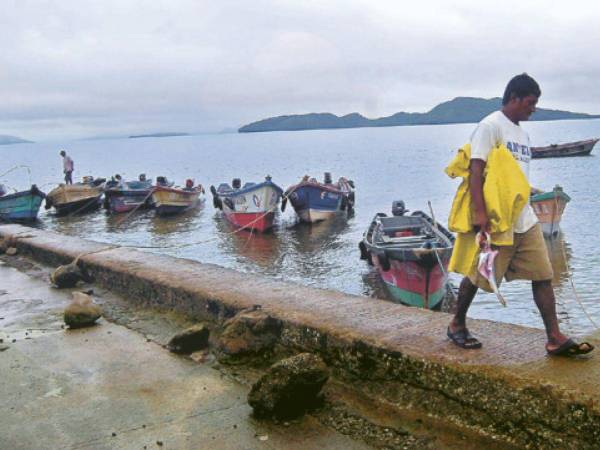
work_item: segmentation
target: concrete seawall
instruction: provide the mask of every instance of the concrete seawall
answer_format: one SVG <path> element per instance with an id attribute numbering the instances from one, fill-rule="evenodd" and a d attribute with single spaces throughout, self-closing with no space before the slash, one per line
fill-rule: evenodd
<path id="1" fill-rule="evenodd" d="M 281 345 L 293 352 L 301 350 L 318 353 L 334 371 L 337 378 L 400 416 L 417 418 L 432 426 L 482 436 L 520 448 L 600 448 L 600 389 L 596 386 L 600 375 L 600 356 L 576 360 L 552 359 L 545 356 L 545 336 L 541 330 L 474 319 L 470 327 L 485 343 L 481 351 L 463 351 L 450 344 L 445 335 L 449 315 L 410 308 L 384 301 L 277 281 L 212 265 L 108 245 L 16 225 L 0 226 L 0 237 L 12 240 L 21 252 L 42 263 L 53 265 L 65 264 L 77 257 L 101 285 L 140 303 L 159 308 L 177 310 L 199 320 L 223 321 L 243 309 L 259 304 L 263 311 L 282 321 Z"/>

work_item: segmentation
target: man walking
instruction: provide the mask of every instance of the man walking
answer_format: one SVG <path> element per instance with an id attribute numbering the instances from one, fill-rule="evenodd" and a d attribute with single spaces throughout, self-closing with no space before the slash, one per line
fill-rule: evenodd
<path id="1" fill-rule="evenodd" d="M 72 184 L 72 173 L 74 169 L 74 163 L 72 159 L 67 155 L 65 150 L 60 150 L 60 154 L 63 158 L 63 171 L 65 175 L 65 183 L 68 184 Z"/>
<path id="2" fill-rule="evenodd" d="M 500 145 L 504 145 L 512 154 L 525 176 L 529 177 L 529 164 L 531 158 L 529 136 L 520 126 L 520 122 L 528 120 L 535 108 L 541 93 L 538 83 L 526 73 L 512 77 L 505 90 L 501 109 L 485 117 L 478 125 L 471 138 L 471 151 L 469 167 L 469 182 L 468 186 L 471 198 L 473 224 L 476 231 L 488 232 L 490 228 L 490 220 L 487 214 L 483 188 L 484 182 L 484 172 L 490 151 Z M 531 280 L 534 300 L 543 320 L 547 336 L 546 351 L 551 355 L 572 355 L 590 353 L 594 347 L 587 343 L 577 343 L 560 332 L 556 311 L 554 292 L 551 282 L 553 274 L 541 229 L 536 216 L 530 205 L 526 204 L 513 224 L 513 245 L 495 247 L 499 252 L 495 261 L 495 270 L 498 282 L 504 277 L 508 281 L 519 279 Z M 478 288 L 490 289 L 486 279 L 473 267 L 470 272 L 462 281 L 459 289 L 457 311 L 448 328 L 447 333 L 452 342 L 465 349 L 481 349 L 482 343 L 468 331 L 466 324 L 466 315 Z"/>

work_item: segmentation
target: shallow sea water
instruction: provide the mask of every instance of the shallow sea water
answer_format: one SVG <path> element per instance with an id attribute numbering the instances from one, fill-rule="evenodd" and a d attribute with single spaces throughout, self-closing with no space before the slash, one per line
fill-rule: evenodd
<path id="1" fill-rule="evenodd" d="M 278 215 L 275 229 L 265 235 L 236 232 L 213 207 L 209 194 L 204 205 L 183 215 L 169 218 L 157 218 L 152 211 L 138 211 L 125 222 L 102 211 L 84 215 L 61 218 L 43 210 L 37 227 L 104 242 L 151 247 L 147 250 L 182 257 L 314 286 L 387 299 L 387 294 L 378 276 L 359 256 L 357 245 L 374 214 L 381 211 L 389 214 L 392 200 L 403 199 L 410 210 L 427 210 L 427 201 L 431 201 L 436 217 L 445 224 L 458 181 L 450 179 L 442 172 L 457 148 L 467 141 L 475 124 L 450 125 L 242 134 L 221 134 L 166 138 L 116 139 L 13 145 L 0 147 L 0 174 L 16 165 L 25 165 L 31 169 L 31 179 L 47 192 L 62 179 L 62 166 L 58 151 L 64 147 L 74 159 L 77 179 L 88 174 L 107 177 L 118 172 L 128 180 L 143 172 L 152 178 L 162 174 L 180 184 L 189 176 L 207 187 L 239 177 L 244 181 L 258 181 L 268 174 L 284 189 L 307 173 L 320 179 L 325 171 L 331 171 L 334 178 L 345 176 L 354 180 L 357 188 L 355 216 L 309 226 L 297 223 L 291 206 Z M 580 300 L 596 322 L 600 324 L 600 308 L 597 281 L 600 274 L 600 236 L 596 229 L 600 196 L 600 186 L 595 183 L 600 166 L 597 147 L 590 157 L 532 160 L 530 176 L 532 185 L 546 190 L 559 183 L 572 198 L 563 217 L 561 236 L 548 244 L 555 273 L 554 281 L 561 323 L 568 333 L 583 334 L 595 330 L 576 301 L 569 279 L 568 264 Z M 501 289 L 508 302 L 508 308 L 501 307 L 493 295 L 478 293 L 469 316 L 538 327 L 543 326 L 532 299 L 530 282 L 503 283 Z M 524 123 L 534 146 L 600 136 L 600 120 Z M 1 181 L 20 190 L 28 187 L 30 177 L 24 169 L 2 177 Z"/>

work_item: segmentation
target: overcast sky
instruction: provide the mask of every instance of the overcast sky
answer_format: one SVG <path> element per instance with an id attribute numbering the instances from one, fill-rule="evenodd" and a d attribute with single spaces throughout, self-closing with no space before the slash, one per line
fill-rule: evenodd
<path id="1" fill-rule="evenodd" d="M 425 112 L 438 103 L 459 96 L 500 97 L 508 78 L 525 70 L 537 79 L 544 91 L 539 106 L 600 114 L 600 2 L 532 1 L 501 1 L 297 0 L 211 1 L 189 0 L 3 0 L 0 15 L 0 132 L 38 141 L 161 131 L 216 131 L 275 115 L 312 112 L 358 113 L 377 118 L 403 110 Z"/>

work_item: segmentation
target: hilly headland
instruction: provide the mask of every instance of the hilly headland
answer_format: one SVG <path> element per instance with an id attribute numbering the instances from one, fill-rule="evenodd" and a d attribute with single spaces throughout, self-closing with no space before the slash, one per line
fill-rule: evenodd
<path id="1" fill-rule="evenodd" d="M 457 97 L 452 100 L 441 103 L 426 113 L 404 112 L 399 112 L 387 117 L 372 119 L 367 118 L 358 113 L 353 113 L 342 116 L 338 116 L 330 113 L 313 113 L 272 117 L 250 123 L 239 128 L 238 132 L 295 131 L 317 129 L 331 129 L 369 127 L 382 127 L 416 125 L 471 123 L 477 122 L 487 115 L 501 107 L 501 99 L 497 97 L 488 99 L 469 97 Z M 531 120 L 538 121 L 600 118 L 600 115 L 596 115 L 559 110 L 539 108 L 532 116 Z"/>

